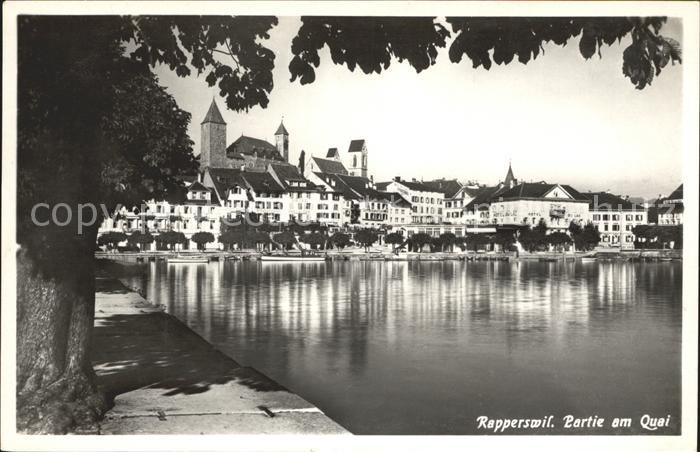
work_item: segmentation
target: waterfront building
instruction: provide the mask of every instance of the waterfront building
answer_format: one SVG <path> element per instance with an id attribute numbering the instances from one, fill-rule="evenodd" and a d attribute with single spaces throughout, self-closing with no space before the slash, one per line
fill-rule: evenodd
<path id="1" fill-rule="evenodd" d="M 684 208 L 683 201 L 683 183 L 677 189 L 672 192 L 669 196 L 659 201 L 656 208 L 657 210 L 657 221 L 659 225 L 683 225 L 683 219 Z"/>
<path id="2" fill-rule="evenodd" d="M 268 167 L 268 171 L 283 188 L 289 196 L 289 221 L 310 222 L 316 222 L 333 227 L 339 227 L 349 221 L 349 217 L 344 216 L 344 200 L 341 193 L 337 191 L 327 190 L 325 186 L 316 185 L 302 176 L 298 168 L 290 166 L 273 164 Z"/>
<path id="3" fill-rule="evenodd" d="M 549 230 L 566 232 L 571 222 L 584 224 L 589 218 L 588 206 L 589 200 L 569 185 L 551 184 L 543 182 L 536 183 L 521 183 L 511 188 L 497 193 L 496 197 L 492 199 L 489 208 L 489 214 L 492 224 L 501 226 L 506 225 L 514 225 L 535 227 L 542 219 L 546 224 Z"/>
<path id="4" fill-rule="evenodd" d="M 395 177 L 393 181 L 377 183 L 377 189 L 384 192 L 390 192 L 397 193 L 407 200 L 411 203 L 411 223 L 418 224 L 438 224 L 442 222 L 443 207 L 442 206 L 444 194 L 436 189 L 414 179 L 411 181 L 404 180 L 399 177 Z"/>
<path id="5" fill-rule="evenodd" d="M 589 211 L 590 219 L 599 231 L 601 239 L 600 245 L 624 248 L 634 248 L 635 237 L 633 231 L 635 226 L 647 224 L 647 212 L 643 206 L 633 203 L 628 199 L 605 192 L 582 193 L 589 201 Z"/>
<path id="6" fill-rule="evenodd" d="M 374 183 L 366 177 L 316 172 L 311 174 L 313 181 L 325 187 L 328 192 L 335 192 L 341 194 L 343 199 L 343 215 L 350 225 L 357 225 L 363 227 L 382 227 L 388 225 L 389 209 L 390 200 L 385 193 L 378 191 Z"/>
<path id="7" fill-rule="evenodd" d="M 468 222 L 468 217 L 466 207 L 477 195 L 482 187 L 476 184 L 463 184 L 456 180 L 437 179 L 432 181 L 425 181 L 422 183 L 436 191 L 443 193 L 443 214 L 442 218 L 444 223 L 466 225 Z"/>
<path id="8" fill-rule="evenodd" d="M 147 231 L 157 238 L 158 235 L 169 231 L 182 232 L 188 241 L 184 244 L 177 245 L 177 249 L 195 249 L 197 244 L 191 241 L 192 236 L 198 232 L 211 232 L 217 240 L 221 225 L 221 218 L 226 215 L 226 210 L 222 207 L 216 192 L 199 182 L 186 182 L 187 188 L 185 200 L 181 203 L 173 203 L 163 200 L 150 200 L 144 203 L 141 208 L 121 208 L 113 219 L 105 219 L 98 230 L 98 235 L 111 231 L 117 231 L 129 234 L 138 231 Z M 145 246 L 145 250 L 152 251 L 158 249 L 158 240 Z M 206 249 L 219 249 L 218 241 L 206 244 Z"/>

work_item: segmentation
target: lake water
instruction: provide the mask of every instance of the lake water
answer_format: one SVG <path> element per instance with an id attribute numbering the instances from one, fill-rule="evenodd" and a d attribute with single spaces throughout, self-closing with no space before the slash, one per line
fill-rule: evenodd
<path id="1" fill-rule="evenodd" d="M 679 434 L 681 372 L 682 264 L 677 262 L 649 263 L 597 262 L 369 262 L 273 263 L 228 261 L 202 265 L 149 263 L 145 275 L 129 281 L 144 288 L 150 301 L 157 302 L 242 365 L 254 367 L 311 402 L 355 434 L 472 434 L 491 433 L 477 427 L 477 418 L 535 418 L 553 415 L 554 429 L 510 431 L 506 433 L 648 433 L 639 427 L 640 416 L 671 417 L 670 425 L 654 433 Z M 597 416 L 605 418 L 605 429 L 564 429 L 562 417 L 569 414 L 579 417 Z M 610 429 L 613 417 L 632 418 L 632 428 Z"/>

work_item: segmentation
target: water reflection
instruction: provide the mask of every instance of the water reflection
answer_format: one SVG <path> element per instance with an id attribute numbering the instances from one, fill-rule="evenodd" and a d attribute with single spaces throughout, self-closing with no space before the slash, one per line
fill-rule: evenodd
<path id="1" fill-rule="evenodd" d="M 254 366 L 313 402 L 354 433 L 473 433 L 476 415 L 532 416 L 572 412 L 629 415 L 643 412 L 680 415 L 680 343 L 682 266 L 675 263 L 633 263 L 456 262 L 370 262 L 302 263 L 217 262 L 204 265 L 170 265 L 152 262 L 145 284 L 149 299 L 167 306 L 168 310 L 244 365 Z M 647 390 L 662 382 L 664 390 Z"/>

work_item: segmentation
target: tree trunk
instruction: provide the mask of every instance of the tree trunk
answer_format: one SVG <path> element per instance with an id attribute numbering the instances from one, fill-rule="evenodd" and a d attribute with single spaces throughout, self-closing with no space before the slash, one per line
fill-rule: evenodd
<path id="1" fill-rule="evenodd" d="M 70 266 L 71 271 L 62 273 L 60 277 L 49 277 L 24 248 L 17 253 L 17 389 L 17 431 L 27 433 L 64 434 L 78 427 L 88 427 L 95 423 L 106 407 L 105 399 L 97 390 L 94 380 L 94 373 L 90 360 L 90 341 L 94 319 L 94 255 L 87 246 L 84 251 L 67 256 L 54 256 L 63 266 Z M 87 234 L 85 241 L 94 240 L 94 234 Z"/>

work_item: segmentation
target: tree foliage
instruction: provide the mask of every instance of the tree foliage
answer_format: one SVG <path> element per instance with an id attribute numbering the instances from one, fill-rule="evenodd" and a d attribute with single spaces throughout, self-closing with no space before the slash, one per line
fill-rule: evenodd
<path id="1" fill-rule="evenodd" d="M 293 232 L 289 231 L 284 231 L 273 235 L 273 241 L 287 249 L 291 248 L 297 241 L 296 237 Z"/>
<path id="2" fill-rule="evenodd" d="M 405 239 L 404 238 L 401 232 L 392 232 L 388 234 L 387 234 L 384 239 L 385 243 L 392 245 L 392 248 L 395 249 L 396 245 L 399 245 L 403 243 Z"/>
<path id="3" fill-rule="evenodd" d="M 299 241 L 305 243 L 309 245 L 314 249 L 316 249 L 320 247 L 324 247 L 328 240 L 328 238 L 325 234 L 317 232 L 312 232 L 304 234 L 299 237 Z"/>
<path id="4" fill-rule="evenodd" d="M 337 232 L 330 237 L 330 242 L 336 247 L 340 249 L 344 248 L 350 244 L 350 237 L 347 233 Z"/>
<path id="5" fill-rule="evenodd" d="M 113 249 L 117 247 L 119 243 L 127 240 L 127 236 L 125 233 L 118 231 L 109 231 L 99 236 L 97 244 L 101 246 L 106 245 L 108 249 Z"/>
<path id="6" fill-rule="evenodd" d="M 378 234 L 376 230 L 370 228 L 366 228 L 358 231 L 354 234 L 354 238 L 356 242 L 363 246 L 367 251 L 378 239 Z"/>
<path id="7" fill-rule="evenodd" d="M 544 45 L 548 43 L 564 46 L 577 37 L 579 53 L 586 59 L 602 54 L 601 49 L 631 35 L 631 43 L 623 52 L 622 73 L 639 89 L 647 87 L 668 63 L 681 62 L 681 51 L 679 42 L 659 34 L 667 18 L 661 17 L 636 18 L 620 17 L 512 17 L 446 17 L 446 23 L 452 28 L 451 32 L 435 17 L 379 17 L 367 18 L 314 16 L 302 18 L 302 25 L 292 43 L 293 57 L 289 65 L 292 81 L 299 79 L 302 85 L 315 81 L 315 70 L 320 64 L 319 51 L 325 47 L 329 49 L 333 63 L 347 66 L 352 72 L 357 66 L 365 73 L 380 73 L 388 68 L 393 60 L 406 61 L 419 72 L 435 64 L 439 49 L 445 47 L 452 37 L 448 52 L 450 61 L 458 63 L 466 56 L 475 68 L 491 69 L 492 64 L 508 64 L 516 59 L 524 65 L 544 54 Z"/>
<path id="8" fill-rule="evenodd" d="M 211 243 L 215 241 L 215 236 L 210 232 L 204 231 L 200 231 L 192 234 L 191 240 L 197 244 L 199 250 L 204 250 L 207 243 Z"/>
<path id="9" fill-rule="evenodd" d="M 576 249 L 586 251 L 591 250 L 597 246 L 601 239 L 598 229 L 592 222 L 587 222 L 581 229 L 580 225 L 576 226 L 570 225 L 569 230 L 571 234 L 571 237 L 576 247 Z"/>
<path id="10" fill-rule="evenodd" d="M 411 244 L 416 248 L 417 248 L 419 252 L 422 252 L 424 246 L 432 242 L 432 236 L 426 233 L 415 233 L 410 238 Z"/>

